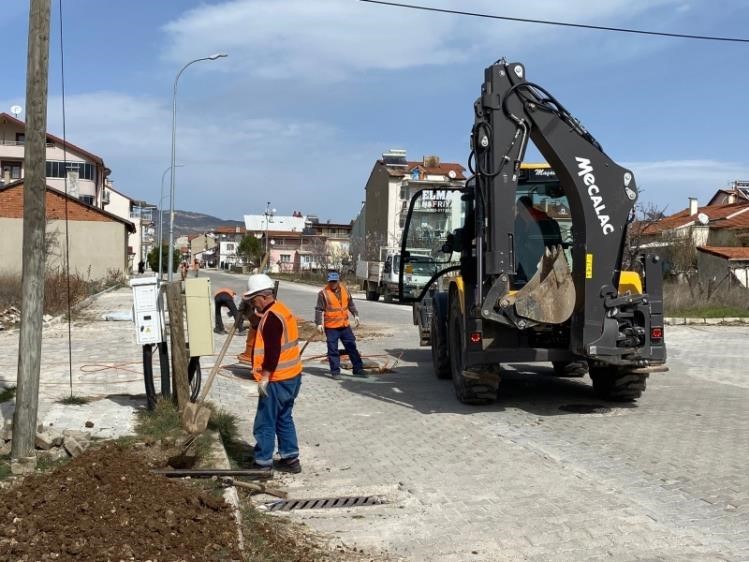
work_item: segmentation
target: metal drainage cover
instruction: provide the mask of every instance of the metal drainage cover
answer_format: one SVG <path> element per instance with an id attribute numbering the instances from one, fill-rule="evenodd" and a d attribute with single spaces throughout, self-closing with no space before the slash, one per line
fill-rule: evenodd
<path id="1" fill-rule="evenodd" d="M 351 497 L 345 497 L 314 499 L 298 499 L 280 500 L 266 503 L 265 505 L 269 511 L 288 511 L 302 509 L 348 508 L 353 507 L 364 507 L 378 505 L 386 503 L 383 499 L 376 496 L 353 496 Z"/>
<path id="2" fill-rule="evenodd" d="M 611 408 L 605 406 L 593 404 L 569 404 L 560 406 L 559 409 L 568 412 L 582 414 L 605 414 L 611 412 Z"/>

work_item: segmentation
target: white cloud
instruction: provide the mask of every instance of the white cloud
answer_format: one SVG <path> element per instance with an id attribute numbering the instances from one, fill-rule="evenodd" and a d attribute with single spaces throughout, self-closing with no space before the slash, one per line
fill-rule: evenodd
<path id="1" fill-rule="evenodd" d="M 400 69 L 430 65 L 444 65 L 481 58 L 479 66 L 503 54 L 513 59 L 519 52 L 540 51 L 553 42 L 569 38 L 569 29 L 425 12 L 347 0 L 232 0 L 193 9 L 163 27 L 170 39 L 165 59 L 177 64 L 218 51 L 230 52 L 230 60 L 224 68 L 241 69 L 260 77 L 314 80 L 340 80 L 371 71 Z M 498 5 L 494 0 L 475 0 L 469 5 L 452 0 L 439 2 L 423 2 L 429 6 L 514 17 L 535 17 L 539 19 L 603 25 L 618 25 L 663 7 L 678 8 L 687 4 L 684 0 L 624 0 L 561 2 L 554 0 L 516 0 Z"/>

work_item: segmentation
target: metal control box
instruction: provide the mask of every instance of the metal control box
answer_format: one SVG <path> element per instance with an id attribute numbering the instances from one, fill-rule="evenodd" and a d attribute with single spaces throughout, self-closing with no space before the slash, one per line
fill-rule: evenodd
<path id="1" fill-rule="evenodd" d="M 213 299 L 211 293 L 210 278 L 189 278 L 184 281 L 186 306 L 187 327 L 189 346 L 189 353 L 191 357 L 209 356 L 214 354 L 213 326 L 212 317 Z"/>
<path id="2" fill-rule="evenodd" d="M 130 279 L 133 297 L 133 318 L 135 327 L 137 343 L 141 345 L 155 344 L 164 341 L 163 332 L 163 309 L 162 302 L 156 276 Z"/>

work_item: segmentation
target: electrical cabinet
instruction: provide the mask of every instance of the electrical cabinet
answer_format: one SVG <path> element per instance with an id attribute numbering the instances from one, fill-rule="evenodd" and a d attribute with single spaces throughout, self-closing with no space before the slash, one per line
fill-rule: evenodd
<path id="1" fill-rule="evenodd" d="M 135 327 L 137 343 L 141 345 L 155 344 L 164 341 L 163 330 L 163 306 L 156 277 L 142 277 L 129 280 L 133 295 L 133 318 Z"/>
<path id="2" fill-rule="evenodd" d="M 189 352 L 191 357 L 196 357 L 213 355 L 214 348 L 212 314 L 213 300 L 211 293 L 210 278 L 189 278 L 184 281 L 185 293 L 188 338 L 189 344 Z"/>

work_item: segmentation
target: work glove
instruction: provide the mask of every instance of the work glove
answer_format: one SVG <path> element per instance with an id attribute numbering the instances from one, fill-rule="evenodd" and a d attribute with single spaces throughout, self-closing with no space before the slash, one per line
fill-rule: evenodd
<path id="1" fill-rule="evenodd" d="M 317 325 L 316 328 L 319 333 L 322 334 L 324 333 L 324 329 L 323 325 Z"/>
<path id="2" fill-rule="evenodd" d="M 269 382 L 269 381 L 268 377 L 262 377 L 260 381 L 258 382 L 258 386 L 259 396 L 262 397 L 267 397 L 268 395 L 267 389 Z"/>
<path id="3" fill-rule="evenodd" d="M 354 317 L 354 325 L 357 329 L 358 328 L 360 324 L 360 320 L 358 316 L 359 315 L 355 316 Z"/>

